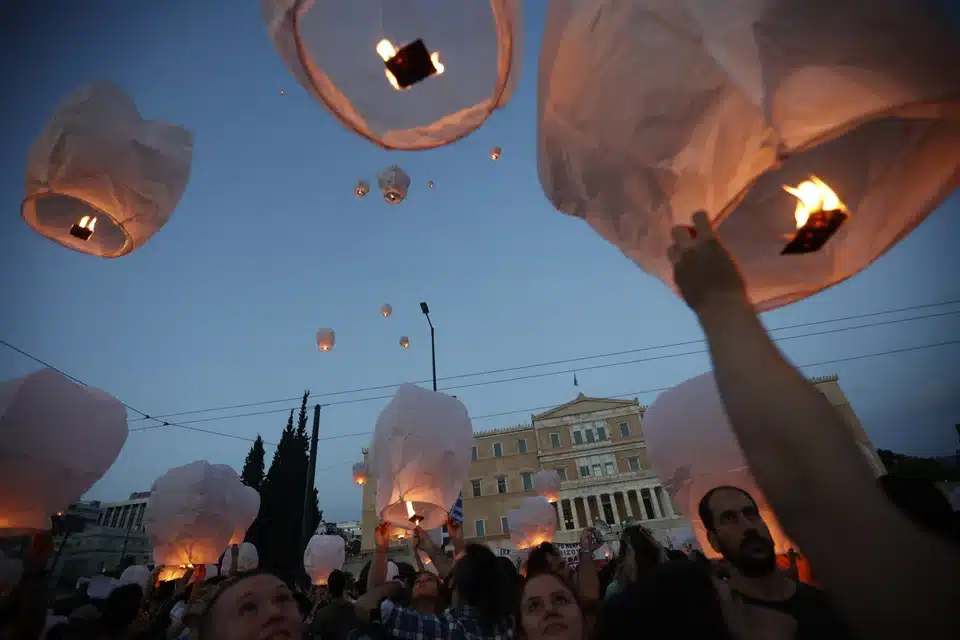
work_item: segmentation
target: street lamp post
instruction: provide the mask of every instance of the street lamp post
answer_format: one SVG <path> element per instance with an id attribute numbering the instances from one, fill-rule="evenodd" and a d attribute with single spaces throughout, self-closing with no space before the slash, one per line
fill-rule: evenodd
<path id="1" fill-rule="evenodd" d="M 436 356 L 435 345 L 435 330 L 430 317 L 430 313 L 428 305 L 426 302 L 421 302 L 420 307 L 428 322 L 430 328 L 431 348 L 432 374 L 432 382 L 433 390 L 437 392 Z"/>

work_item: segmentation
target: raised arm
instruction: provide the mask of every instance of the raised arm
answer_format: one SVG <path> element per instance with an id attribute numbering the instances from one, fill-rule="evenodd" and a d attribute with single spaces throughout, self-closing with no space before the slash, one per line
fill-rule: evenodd
<path id="1" fill-rule="evenodd" d="M 744 283 L 731 257 L 717 239 L 705 213 L 695 214 L 693 233 L 682 227 L 675 228 L 669 256 L 675 267 L 675 280 L 689 306 L 695 311 L 706 335 L 718 388 L 728 416 L 752 472 L 788 534 L 810 559 L 813 569 L 864 637 L 960 638 L 960 552 L 950 544 L 917 528 L 883 496 L 852 432 L 826 398 L 785 359 L 766 332 L 747 298 Z"/>

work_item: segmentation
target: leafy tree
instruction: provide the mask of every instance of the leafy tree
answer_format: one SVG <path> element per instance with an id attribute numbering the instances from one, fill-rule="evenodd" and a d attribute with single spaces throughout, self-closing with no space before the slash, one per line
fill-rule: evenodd
<path id="1" fill-rule="evenodd" d="M 247 455 L 241 474 L 241 481 L 246 485 L 260 491 L 264 479 L 265 467 L 265 450 L 262 438 L 259 433 Z"/>

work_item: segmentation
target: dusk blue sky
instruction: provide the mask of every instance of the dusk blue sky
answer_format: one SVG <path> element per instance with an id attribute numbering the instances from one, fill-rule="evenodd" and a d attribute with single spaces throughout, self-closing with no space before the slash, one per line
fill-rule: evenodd
<path id="1" fill-rule="evenodd" d="M 267 38 L 258 3 L 226 0 L 144 2 L 47 0 L 21 3 L 1 17 L 0 207 L 5 217 L 0 243 L 5 289 L 0 338 L 153 415 L 296 397 L 309 388 L 315 402 L 332 403 L 322 414 L 317 486 L 326 519 L 358 518 L 361 491 L 351 483 L 350 464 L 359 460 L 369 432 L 392 389 L 324 397 L 319 394 L 430 378 L 429 331 L 417 303 L 428 300 L 437 330 L 438 374 L 443 377 L 700 339 L 693 313 L 659 281 L 645 274 L 580 221 L 558 213 L 545 198 L 537 179 L 535 149 L 535 74 L 544 2 L 527 2 L 524 72 L 513 100 L 474 134 L 447 148 L 415 153 L 386 152 L 344 130 L 291 78 Z M 168 225 L 143 248 L 119 260 L 103 260 L 76 253 L 38 236 L 19 218 L 27 150 L 60 99 L 73 89 L 104 78 L 129 90 L 145 117 L 183 124 L 195 134 L 194 169 L 185 196 Z M 959 447 L 953 424 L 960 423 L 960 344 L 805 368 L 808 375 L 837 375 L 876 446 L 922 455 L 951 454 Z M 580 392 L 596 397 L 629 394 L 649 404 L 658 390 L 707 370 L 703 354 L 603 366 L 700 348 L 686 346 L 443 382 L 440 388 L 477 383 L 455 390 L 483 430 L 526 422 L 535 410 L 567 402 Z M 956 252 L 960 238 L 960 191 L 918 229 L 868 270 L 838 287 L 764 317 L 774 327 L 960 299 Z M 116 464 L 86 497 L 111 501 L 145 489 L 167 469 L 199 458 L 240 468 L 250 442 L 173 427 L 132 432 Z M 782 342 L 786 354 L 802 365 L 960 339 L 958 316 L 952 314 Z M 176 417 L 192 427 L 276 442 L 294 400 L 248 408 Z M 396 162 L 415 180 L 408 201 L 390 208 L 374 193 L 361 201 L 352 194 L 354 182 Z M 778 332 L 781 336 L 960 310 L 958 304 Z M 39 365 L 0 345 L 0 378 L 20 377 Z M 337 348 L 323 355 L 315 349 L 315 330 L 323 325 L 337 329 Z M 487 154 L 493 145 L 503 146 L 503 159 L 492 163 Z M 395 308 L 389 320 L 377 314 L 384 301 Z M 557 374 L 499 383 L 491 381 L 552 372 Z M 411 348 L 400 350 L 400 336 L 409 335 Z M 254 412 L 261 414 L 225 420 L 219 417 Z M 134 419 L 131 428 L 156 424 Z"/>

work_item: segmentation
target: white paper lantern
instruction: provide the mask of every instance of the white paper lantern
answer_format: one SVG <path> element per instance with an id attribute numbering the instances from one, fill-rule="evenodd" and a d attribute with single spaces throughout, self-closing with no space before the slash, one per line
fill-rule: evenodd
<path id="1" fill-rule="evenodd" d="M 345 544 L 343 538 L 337 535 L 314 535 L 309 541 L 304 553 L 304 568 L 314 585 L 325 585 L 332 571 L 342 569 L 345 558 Z"/>
<path id="2" fill-rule="evenodd" d="M 164 566 L 159 573 L 157 580 L 160 582 L 167 582 L 182 579 L 186 574 L 187 568 L 184 566 Z M 157 557 L 156 549 L 153 556 Z"/>
<path id="3" fill-rule="evenodd" d="M 102 82 L 81 89 L 68 96 L 57 109 L 30 151 L 27 168 L 26 194 L 21 209 L 22 218 L 38 233 L 66 247 L 85 253 L 107 258 L 123 256 L 143 245 L 165 225 L 179 202 L 188 182 L 193 150 L 193 135 L 181 127 L 161 122 L 143 120 L 131 98 L 120 88 L 110 83 Z"/>
<path id="4" fill-rule="evenodd" d="M 516 549 L 525 549 L 534 547 L 544 542 L 551 542 L 557 527 L 557 520 L 555 508 L 544 496 L 532 496 L 523 498 L 518 508 L 509 511 L 507 516 L 511 542 Z"/>
<path id="5" fill-rule="evenodd" d="M 960 166 L 960 31 L 927 0 L 872 2 L 868 12 L 861 0 L 772 0 L 732 3 L 709 0 L 666 2 L 655 0 L 578 2 L 550 0 L 539 66 L 538 167 L 545 194 L 561 212 L 582 218 L 641 267 L 675 289 L 667 251 L 673 225 L 689 225 L 693 211 L 707 210 L 743 274 L 753 303 L 761 312 L 800 300 L 860 272 L 904 237 L 957 188 Z M 813 207 L 840 211 L 831 215 L 797 211 L 798 199 L 784 190 L 810 181 L 803 189 L 827 195 L 814 179 L 836 192 L 835 206 Z M 832 228 L 835 232 L 818 251 L 782 255 L 794 238 L 826 238 Z M 798 240 L 795 249 L 811 250 L 817 243 Z"/>
<path id="6" fill-rule="evenodd" d="M 366 484 L 369 478 L 369 474 L 368 465 L 363 462 L 353 464 L 353 479 L 356 485 L 362 485 Z"/>
<path id="7" fill-rule="evenodd" d="M 401 386 L 378 417 L 372 440 L 376 453 L 374 460 L 374 475 L 378 478 L 377 510 L 382 520 L 401 528 L 413 528 L 411 517 L 426 531 L 446 524 L 449 508 L 455 503 L 468 474 L 472 441 L 472 425 L 465 406 L 455 397 L 406 384 Z"/>
<path id="8" fill-rule="evenodd" d="M 229 542 L 230 545 L 239 544 L 243 541 L 248 530 L 258 516 L 261 500 L 259 493 L 253 488 L 243 484 L 237 476 L 234 499 L 235 509 L 235 526 Z"/>
<path id="9" fill-rule="evenodd" d="M 377 174 L 377 183 L 384 199 L 389 204 L 398 204 L 406 198 L 411 182 L 410 178 L 398 165 L 392 165 Z"/>
<path id="10" fill-rule="evenodd" d="M 335 334 L 334 330 L 327 328 L 318 329 L 316 337 L 318 349 L 323 352 L 332 350 L 335 342 Z"/>
<path id="11" fill-rule="evenodd" d="M 559 475 L 556 471 L 548 469 L 543 469 L 534 474 L 534 488 L 539 495 L 547 499 L 549 502 L 554 503 L 559 500 L 561 483 L 561 479 Z"/>
<path id="12" fill-rule="evenodd" d="M 392 306 L 386 303 L 380 306 L 380 314 L 384 317 L 389 317 L 392 313 Z"/>
<path id="13" fill-rule="evenodd" d="M 358 198 L 362 198 L 368 194 L 370 190 L 370 184 L 360 179 L 355 187 L 355 194 Z"/>
<path id="14" fill-rule="evenodd" d="M 259 555 L 256 546 L 248 542 L 241 542 L 237 547 L 237 572 L 245 572 L 255 570 L 259 565 Z M 227 547 L 223 554 L 221 565 L 223 574 L 228 575 L 233 569 L 233 550 L 232 545 Z"/>
<path id="15" fill-rule="evenodd" d="M 409 346 L 409 338 L 406 336 L 402 336 L 399 341 L 399 343 L 402 349 L 407 349 Z"/>
<path id="16" fill-rule="evenodd" d="M 495 161 L 499 160 L 502 154 L 502 149 L 498 145 L 491 150 L 490 156 L 491 160 Z"/>
<path id="17" fill-rule="evenodd" d="M 99 389 L 80 385 L 51 369 L 43 369 L 23 377 L 0 383 L 0 536 L 14 536 L 51 528 L 50 515 L 66 510 L 99 480 L 115 461 L 126 440 L 128 433 L 126 409 L 122 403 Z"/>
<path id="18" fill-rule="evenodd" d="M 456 141 L 478 128 L 495 110 L 506 105 L 521 69 L 522 6 L 520 0 L 493 0 L 464 3 L 397 3 L 384 0 L 353 0 L 347 4 L 307 3 L 297 0 L 261 0 L 263 14 L 271 38 L 284 63 L 297 80 L 347 128 L 384 148 L 407 150 L 430 149 Z"/>
<path id="19" fill-rule="evenodd" d="M 191 565 L 216 563 L 233 534 L 237 523 L 232 501 L 236 494 L 229 477 L 214 465 L 204 461 L 197 461 L 168 470 L 155 481 L 144 514 L 143 523 L 154 550 L 154 560 L 157 565 Z"/>
<path id="20" fill-rule="evenodd" d="M 145 592 L 151 584 L 151 571 L 146 565 L 132 565 L 123 570 L 119 580 L 119 585 L 135 584 L 139 585 Z"/>

